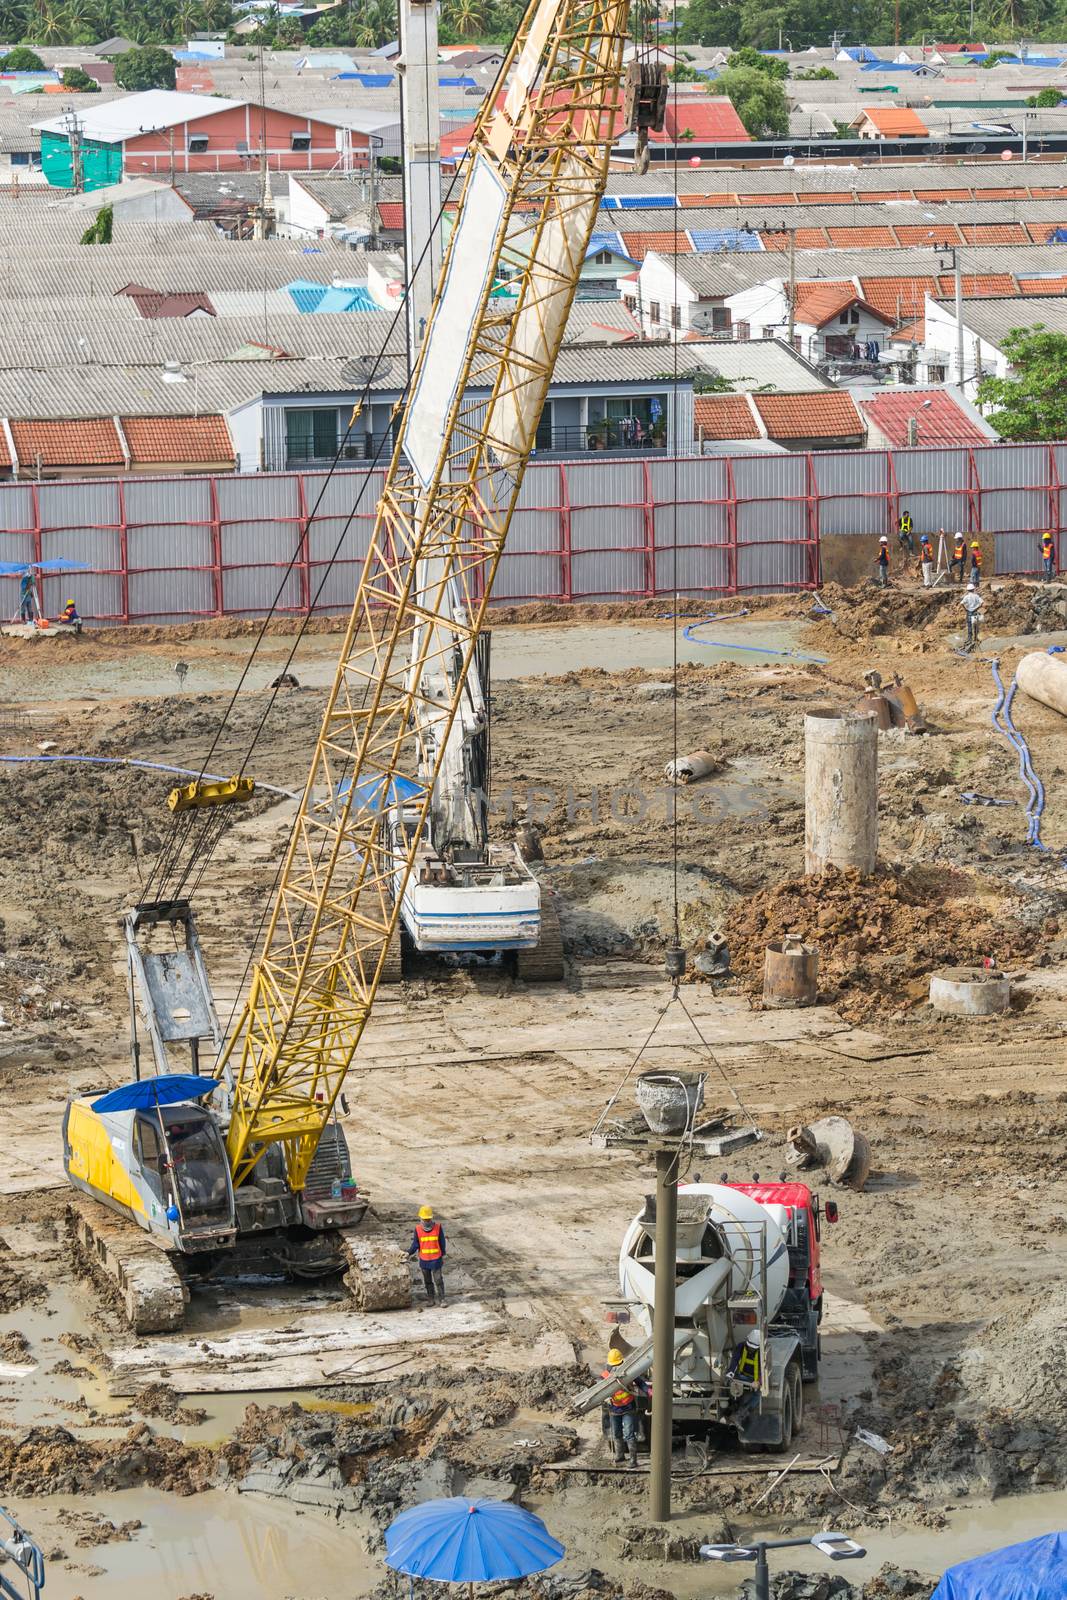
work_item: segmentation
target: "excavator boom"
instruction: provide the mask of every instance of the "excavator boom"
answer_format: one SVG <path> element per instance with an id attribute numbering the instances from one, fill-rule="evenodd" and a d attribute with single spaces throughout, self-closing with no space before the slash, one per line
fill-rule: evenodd
<path id="1" fill-rule="evenodd" d="M 439 726 L 435 749 L 443 753 L 461 699 L 606 180 L 619 106 L 629 0 L 533 0 L 510 50 L 500 82 L 509 86 L 484 107 L 470 142 L 462 202 L 379 504 L 358 588 L 262 948 L 239 1021 L 217 1064 L 232 1083 L 228 1152 L 235 1187 L 245 1181 L 268 1145 L 282 1143 L 290 1186 L 299 1192 L 367 1021 L 438 774 L 422 772 L 411 726 Z M 443 677 L 433 669 L 458 650 L 463 657 L 450 694 L 429 700 L 422 687 Z M 399 847 L 387 824 L 402 801 L 410 824 Z M 518 295 L 494 293 L 505 278 Z"/>

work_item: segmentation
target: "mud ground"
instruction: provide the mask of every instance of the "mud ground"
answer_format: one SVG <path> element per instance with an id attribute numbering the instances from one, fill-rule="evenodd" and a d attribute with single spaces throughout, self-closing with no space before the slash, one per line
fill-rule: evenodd
<path id="1" fill-rule="evenodd" d="M 262 1501 L 339 1531 L 362 1552 L 339 1590 L 326 1553 L 316 1571 L 263 1573 L 251 1595 L 370 1593 L 382 1583 L 382 1531 L 399 1508 L 435 1493 L 522 1494 L 569 1546 L 565 1564 L 537 1586 L 545 1600 L 597 1594 L 736 1593 L 736 1568 L 713 1574 L 695 1559 L 699 1540 L 828 1525 L 859 1532 L 877 1559 L 856 1580 L 865 1595 L 922 1595 L 949 1559 L 962 1515 L 996 1500 L 1062 1524 L 1067 1484 L 1065 1041 L 1067 1030 L 1067 722 L 1020 696 L 1015 710 L 1047 792 L 1042 853 L 1027 846 L 1017 755 L 989 726 L 995 692 L 989 663 L 959 658 L 956 594 L 825 592 L 826 618 L 795 597 L 751 601 L 745 622 L 718 621 L 705 634 L 809 654 L 684 661 L 679 671 L 678 748 L 711 750 L 717 771 L 682 793 L 675 824 L 662 768 L 672 754 L 671 623 L 648 612 L 501 618 L 494 658 L 493 824 L 502 838 L 530 819 L 543 836 L 543 880 L 560 909 L 569 960 L 562 988 L 530 988 L 500 969 L 450 971 L 425 964 L 381 1004 L 348 1088 L 348 1136 L 383 1221 L 403 1241 L 413 1207 L 429 1199 L 448 1221 L 456 1301 L 492 1311 L 496 1330 L 468 1341 L 428 1337 L 373 1381 L 190 1394 L 158 1371 L 133 1395 L 117 1379 L 130 1338 L 73 1267 L 65 1223 L 58 1131 L 67 1094 L 127 1078 L 127 995 L 117 914 L 152 885 L 172 839 L 166 773 L 62 764 L 0 767 L 0 1082 L 11 1144 L 0 1183 L 0 1492 L 48 1531 L 51 1590 L 62 1595 L 125 1594 L 122 1560 L 140 1553 L 160 1597 L 245 1595 L 237 1573 L 152 1565 L 162 1508 L 196 1497 L 240 1523 Z M 647 1522 L 645 1477 L 603 1475 L 598 1419 L 572 1417 L 568 1401 L 601 1360 L 617 1243 L 650 1178 L 629 1155 L 594 1152 L 587 1135 L 669 993 L 658 969 L 673 925 L 675 829 L 680 932 L 691 955 L 723 929 L 736 976 L 717 985 L 689 976 L 682 993 L 716 1052 L 712 1063 L 682 1027 L 667 1030 L 669 1058 L 706 1066 L 726 1108 L 740 1100 L 766 1134 L 763 1146 L 723 1164 L 734 1178 L 780 1170 L 785 1129 L 818 1114 L 843 1111 L 870 1137 L 875 1167 L 864 1194 L 838 1193 L 842 1219 L 823 1241 L 829 1297 L 823 1369 L 796 1451 L 825 1468 L 781 1473 L 715 1438 L 679 1462 L 670 1529 Z M 251 629 L 195 627 L 0 644 L 0 754 L 109 755 L 228 772 L 238 764 L 264 711 L 265 689 L 251 689 L 210 751 Z M 881 736 L 878 873 L 803 879 L 803 712 L 856 698 L 868 667 L 905 676 L 931 724 L 926 737 Z M 288 804 L 263 792 L 221 837 L 205 871 L 188 878 L 224 1021 L 238 993 L 288 826 Z M 1063 590 L 1013 583 L 993 588 L 987 625 L 1007 682 L 1019 653 L 1064 638 Z M 935 1020 L 925 999 L 932 969 L 990 957 L 1016 979 L 1011 1013 L 991 1023 Z M 299 789 L 321 704 L 320 687 L 279 693 L 251 769 L 264 784 Z M 766 940 L 797 929 L 821 947 L 820 1003 L 810 1012 L 764 1012 L 758 982 Z M 259 1325 L 298 1326 L 308 1298 L 275 1288 L 227 1286 L 194 1308 L 195 1338 L 239 1338 Z M 304 682 L 321 682 L 337 640 L 326 626 L 306 638 L 292 670 Z M 284 665 L 293 630 L 281 627 L 264 641 L 261 680 Z M 343 1303 L 316 1289 L 313 1308 L 343 1313 Z M 886 1440 L 884 1455 L 854 1437 L 860 1427 Z M 181 690 L 172 671 L 178 654 L 191 669 Z M 802 1578 L 781 1594 L 816 1594 Z M 964 792 L 1007 803 L 968 806 Z"/>

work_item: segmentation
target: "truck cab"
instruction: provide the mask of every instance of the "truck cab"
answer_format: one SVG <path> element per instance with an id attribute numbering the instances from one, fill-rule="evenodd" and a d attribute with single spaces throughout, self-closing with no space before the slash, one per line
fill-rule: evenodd
<path id="1" fill-rule="evenodd" d="M 829 1223 L 836 1222 L 838 1213 L 835 1202 L 828 1202 L 824 1208 L 818 1195 L 802 1182 L 783 1179 L 775 1182 L 732 1183 L 727 1186 L 785 1214 L 785 1227 L 789 1257 L 789 1281 L 786 1293 L 775 1318 L 775 1323 L 792 1328 L 801 1342 L 803 1379 L 809 1383 L 817 1378 L 821 1352 L 818 1329 L 822 1319 L 823 1291 L 821 1272 L 821 1227 L 824 1219 Z"/>

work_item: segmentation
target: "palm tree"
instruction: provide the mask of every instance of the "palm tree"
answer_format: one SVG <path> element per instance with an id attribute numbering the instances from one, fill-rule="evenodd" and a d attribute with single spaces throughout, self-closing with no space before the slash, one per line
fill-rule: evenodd
<path id="1" fill-rule="evenodd" d="M 485 15 L 481 0 L 458 0 L 453 15 L 454 26 L 462 37 L 469 38 L 477 36 L 485 27 Z"/>
<path id="2" fill-rule="evenodd" d="M 36 42 L 43 44 L 62 42 L 66 34 L 61 12 L 53 7 L 49 0 L 38 0 L 30 20 L 30 25 Z"/>

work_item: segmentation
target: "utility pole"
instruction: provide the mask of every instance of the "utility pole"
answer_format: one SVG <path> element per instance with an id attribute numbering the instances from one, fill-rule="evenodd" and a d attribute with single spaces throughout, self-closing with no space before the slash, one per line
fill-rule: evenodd
<path id="1" fill-rule="evenodd" d="M 677 1246 L 677 1191 L 679 1160 L 678 1150 L 658 1148 L 656 1152 L 655 1282 L 655 1311 L 653 1341 L 649 1514 L 653 1521 L 669 1521 L 671 1513 L 671 1476 L 675 1342 L 675 1305 Z"/>
<path id="2" fill-rule="evenodd" d="M 796 264 L 795 260 L 796 228 L 790 228 L 788 232 L 789 240 L 789 280 L 788 303 L 788 344 L 791 351 L 794 346 L 795 315 L 796 299 Z"/>
<path id="3" fill-rule="evenodd" d="M 71 109 L 66 122 L 71 158 L 72 189 L 74 193 L 79 194 L 84 190 L 84 178 L 82 136 L 82 124 L 78 113 Z"/>
<path id="4" fill-rule="evenodd" d="M 378 236 L 377 177 L 377 165 L 376 148 L 378 144 L 384 143 L 384 139 L 369 132 L 368 139 L 369 180 L 368 188 L 369 202 L 369 221 L 371 248 L 377 250 Z"/>
<path id="5" fill-rule="evenodd" d="M 441 201 L 440 168 L 440 123 L 438 73 L 438 20 L 436 0 L 399 0 L 400 84 L 403 143 L 403 171 L 407 322 L 409 359 L 412 363 L 427 326 L 441 263 L 440 213 Z"/>
<path id="6" fill-rule="evenodd" d="M 962 393 L 964 381 L 964 330 L 962 318 L 962 280 L 959 249 L 953 246 L 945 246 L 951 255 L 954 279 L 954 300 L 957 338 L 957 380 Z"/>

